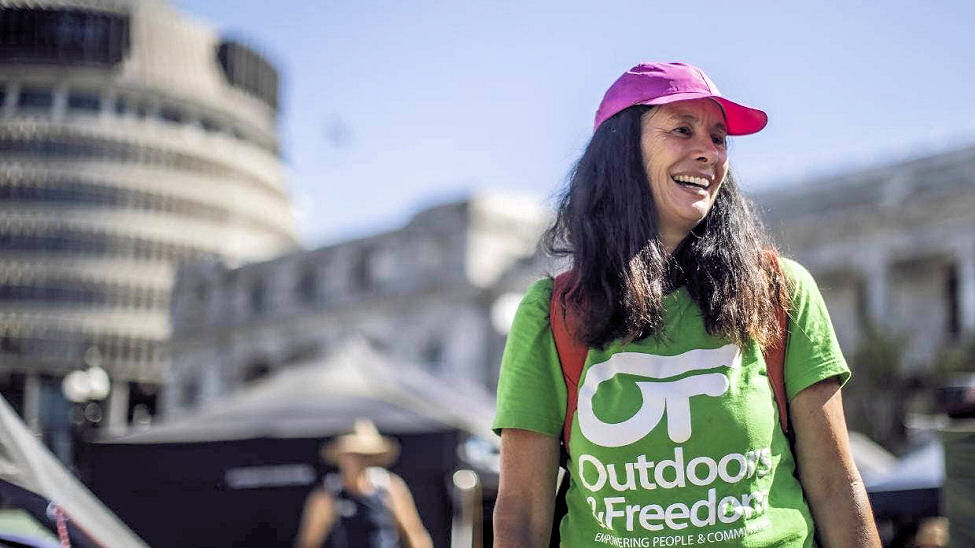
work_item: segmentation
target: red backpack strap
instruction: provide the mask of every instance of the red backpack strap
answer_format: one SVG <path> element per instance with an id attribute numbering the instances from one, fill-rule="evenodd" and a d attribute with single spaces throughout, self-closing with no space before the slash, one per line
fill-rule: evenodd
<path id="1" fill-rule="evenodd" d="M 788 399 L 785 384 L 784 374 L 785 356 L 788 334 L 788 316 L 783 302 L 783 306 L 779 306 L 776 311 L 776 316 L 779 336 L 774 343 L 766 347 L 763 352 L 767 369 L 767 374 L 778 408 L 780 425 L 783 431 L 788 434 L 790 430 L 789 425 Z M 783 276 L 779 263 L 777 254 L 772 250 L 768 250 L 768 254 L 780 278 Z"/>
<path id="2" fill-rule="evenodd" d="M 571 334 L 568 324 L 576 320 L 570 316 L 570 311 L 564 307 L 562 297 L 568 289 L 573 279 L 574 274 L 571 270 L 562 273 L 555 277 L 550 307 L 550 323 L 567 391 L 567 400 L 563 431 L 563 441 L 567 447 L 571 432 L 572 418 L 577 407 L 578 385 L 588 352 L 588 347 L 583 344 Z"/>

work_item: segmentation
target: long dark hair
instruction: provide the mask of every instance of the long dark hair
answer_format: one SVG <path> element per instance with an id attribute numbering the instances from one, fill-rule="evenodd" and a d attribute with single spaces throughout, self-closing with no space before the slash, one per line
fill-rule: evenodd
<path id="1" fill-rule="evenodd" d="M 665 337 L 663 296 L 683 284 L 700 308 L 708 333 L 743 346 L 750 340 L 765 346 L 777 338 L 776 310 L 788 303 L 785 282 L 775 261 L 773 248 L 760 223 L 729 172 L 708 214 L 669 257 L 661 242 L 654 213 L 655 206 L 641 152 L 642 119 L 651 107 L 635 106 L 622 111 L 600 125 L 570 175 L 568 184 L 560 198 L 555 222 L 546 232 L 542 243 L 549 254 L 572 257 L 573 277 L 561 301 L 565 307 L 575 309 L 575 335 L 588 346 L 602 348 L 613 340 L 634 341 L 648 336 Z"/>

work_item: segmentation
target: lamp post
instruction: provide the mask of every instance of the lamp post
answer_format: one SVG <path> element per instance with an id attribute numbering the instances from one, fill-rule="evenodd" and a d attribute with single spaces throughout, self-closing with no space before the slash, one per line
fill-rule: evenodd
<path id="1" fill-rule="evenodd" d="M 111 388 L 110 378 L 105 370 L 101 367 L 102 361 L 101 353 L 97 347 L 91 347 L 85 352 L 84 359 L 85 369 L 78 369 L 67 374 L 62 381 L 62 392 L 66 399 L 73 403 L 70 413 L 73 434 L 72 455 L 70 460 L 75 461 L 80 442 L 85 440 L 92 427 L 98 424 L 103 420 L 104 414 L 101 402 L 109 395 Z"/>

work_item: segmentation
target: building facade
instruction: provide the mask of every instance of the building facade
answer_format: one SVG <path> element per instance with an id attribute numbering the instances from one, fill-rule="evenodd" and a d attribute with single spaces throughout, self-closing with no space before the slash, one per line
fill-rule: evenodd
<path id="1" fill-rule="evenodd" d="M 317 355 L 352 330 L 363 333 L 389 351 L 446 375 L 463 376 L 494 389 L 507 328 L 520 297 L 534 280 L 564 268 L 541 253 L 535 244 L 549 218 L 536 207 L 517 204 L 530 213 L 518 219 L 512 206 L 490 206 L 476 200 L 423 211 L 404 229 L 233 270 L 219 265 L 196 265 L 182 271 L 174 295 L 173 367 L 167 409 L 179 411 L 226 393 L 279 367 Z M 853 356 L 871 324 L 894 333 L 904 345 L 903 367 L 924 371 L 942 350 L 975 333 L 975 147 L 796 185 L 754 196 L 754 201 L 783 254 L 805 264 L 819 283 L 845 354 Z"/>
<path id="2" fill-rule="evenodd" d="M 213 262 L 187 266 L 179 272 L 172 299 L 173 337 L 171 344 L 172 366 L 165 398 L 166 413 L 189 409 L 260 379 L 279 368 L 325 355 L 352 335 L 365 337 L 381 352 L 422 365 L 436 375 L 492 386 L 496 383 L 496 359 L 503 347 L 504 332 L 496 328 L 491 316 L 510 314 L 511 297 L 507 280 L 513 270 L 527 270 L 547 218 L 540 206 L 530 199 L 490 194 L 423 210 L 400 229 L 236 268 Z"/>
<path id="3" fill-rule="evenodd" d="M 840 342 L 847 357 L 853 356 L 870 327 L 881 330 L 902 344 L 901 367 L 916 371 L 929 370 L 941 351 L 961 343 L 975 333 L 975 146 L 950 152 L 813 181 L 798 187 L 766 193 L 757 199 L 776 242 L 787 256 L 794 257 L 812 272 L 820 286 Z"/>
<path id="4" fill-rule="evenodd" d="M 102 423 L 122 427 L 136 416 L 151 414 L 168 361 L 164 343 L 169 337 L 170 292 L 177 266 L 191 261 L 222 260 L 232 264 L 267 258 L 297 246 L 290 203 L 285 186 L 277 132 L 278 76 L 274 67 L 257 52 L 181 15 L 163 1 L 89 0 L 0 1 L 0 390 L 35 430 L 62 433 L 67 410 L 60 384 L 67 372 L 99 364 L 113 380 Z"/>

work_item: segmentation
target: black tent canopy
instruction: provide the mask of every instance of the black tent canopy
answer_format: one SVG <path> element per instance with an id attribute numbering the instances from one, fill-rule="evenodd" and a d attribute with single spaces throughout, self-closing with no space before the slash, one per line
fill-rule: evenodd
<path id="1" fill-rule="evenodd" d="M 291 546 L 305 496 L 323 469 L 317 453 L 322 440 L 349 431 L 356 417 L 370 418 L 384 434 L 398 439 L 402 456 L 391 469 L 403 477 L 411 488 L 419 510 L 438 547 L 447 545 L 453 510 L 448 482 L 454 470 L 471 465 L 462 461 L 457 447 L 473 435 L 496 444 L 489 425 L 494 411 L 494 399 L 477 385 L 434 377 L 416 365 L 385 356 L 361 339 L 352 339 L 325 358 L 280 370 L 264 381 L 189 414 L 121 437 L 91 445 L 90 483 L 95 491 L 153 545 L 190 544 L 214 546 L 248 545 Z"/>

